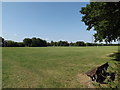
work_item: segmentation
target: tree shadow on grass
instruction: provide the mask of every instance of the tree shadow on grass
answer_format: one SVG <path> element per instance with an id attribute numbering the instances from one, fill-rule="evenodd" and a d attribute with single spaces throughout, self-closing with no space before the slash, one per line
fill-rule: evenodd
<path id="1" fill-rule="evenodd" d="M 117 78 L 117 86 L 120 90 L 120 46 L 118 46 L 118 51 L 115 53 L 109 55 L 109 57 L 113 57 L 113 59 L 111 60 L 115 61 L 116 69 L 117 74 L 116 72 Z"/>
<path id="2" fill-rule="evenodd" d="M 120 62 L 120 51 L 117 52 L 109 55 L 109 57 L 113 57 L 112 61 L 113 60 L 119 62 Z"/>

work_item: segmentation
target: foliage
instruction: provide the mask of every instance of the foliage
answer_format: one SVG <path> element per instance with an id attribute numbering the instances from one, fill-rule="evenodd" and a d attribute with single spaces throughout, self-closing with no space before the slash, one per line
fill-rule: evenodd
<path id="1" fill-rule="evenodd" d="M 17 42 L 17 46 L 20 47 L 24 47 L 25 46 L 23 42 Z"/>
<path id="2" fill-rule="evenodd" d="M 86 46 L 84 42 L 80 41 L 79 41 L 75 43 L 75 46 Z"/>
<path id="3" fill-rule="evenodd" d="M 69 43 L 66 41 L 58 41 L 57 46 L 69 46 Z"/>
<path id="4" fill-rule="evenodd" d="M 117 46 L 120 44 L 107 44 L 99 43 L 101 44 L 95 43 L 87 43 L 89 42 L 86 43 L 82 41 L 78 41 L 73 43 L 74 42 L 70 42 L 70 43 L 67 41 L 61 41 L 61 40 L 57 42 L 52 41 L 50 42 L 45 41 L 47 40 L 43 40 L 39 38 L 34 37 L 32 38 L 26 38 L 22 41 L 24 42 L 16 42 L 9 40 L 3 40 L 5 39 L 1 37 L 0 39 L 1 41 L 0 46 L 5 47 L 39 47 L 54 46 L 78 46 L 76 47 L 81 46 Z"/>
<path id="5" fill-rule="evenodd" d="M 0 37 L 0 47 L 3 46 L 4 46 L 4 38 Z"/>
<path id="6" fill-rule="evenodd" d="M 31 39 L 29 38 L 25 38 L 23 41 L 25 45 L 25 46 L 32 47 L 43 47 L 47 46 L 47 42 L 46 41 L 39 38 L 34 37 Z"/>
<path id="7" fill-rule="evenodd" d="M 31 46 L 34 47 L 40 47 L 47 46 L 47 42 L 46 41 L 39 38 L 32 37 L 34 38 L 30 39 L 32 40 Z"/>
<path id="8" fill-rule="evenodd" d="M 16 44 L 18 43 L 10 40 L 5 40 L 4 43 L 5 46 L 8 47 L 17 47 L 18 45 Z"/>
<path id="9" fill-rule="evenodd" d="M 85 24 L 86 25 L 88 26 L 87 29 L 88 30 L 92 29 L 93 27 L 96 32 L 94 35 L 95 39 L 95 41 L 97 41 L 102 42 L 103 40 L 107 42 L 112 42 L 113 39 L 115 41 L 120 39 L 120 26 L 119 28 L 120 22 L 120 9 L 119 5 L 120 7 L 120 2 L 90 2 L 90 4 L 87 4 L 86 7 L 81 8 L 81 11 L 80 11 L 84 16 L 83 15 L 82 20 Z"/>
<path id="10" fill-rule="evenodd" d="M 33 41 L 29 38 L 25 38 L 23 41 L 24 45 L 27 46 L 31 46 L 32 42 Z"/>

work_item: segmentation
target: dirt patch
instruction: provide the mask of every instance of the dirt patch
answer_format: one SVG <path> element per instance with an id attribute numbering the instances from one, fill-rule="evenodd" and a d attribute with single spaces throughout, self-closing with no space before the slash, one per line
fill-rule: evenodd
<path id="1" fill-rule="evenodd" d="M 77 74 L 77 80 L 83 87 L 84 88 L 95 88 L 93 84 L 91 83 L 93 83 L 91 79 L 92 78 L 90 78 L 85 74 Z"/>

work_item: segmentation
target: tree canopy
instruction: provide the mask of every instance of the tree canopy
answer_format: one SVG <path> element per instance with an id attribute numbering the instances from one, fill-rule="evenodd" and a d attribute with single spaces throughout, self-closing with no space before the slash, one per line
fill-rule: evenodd
<path id="1" fill-rule="evenodd" d="M 39 38 L 33 37 L 32 39 L 28 38 L 25 38 L 23 41 L 24 45 L 30 47 L 43 47 L 47 46 L 47 42 L 46 41 Z"/>
<path id="2" fill-rule="evenodd" d="M 27 46 L 31 46 L 32 40 L 29 38 L 25 38 L 23 41 L 24 45 Z"/>
<path id="3" fill-rule="evenodd" d="M 94 35 L 95 39 L 95 43 L 96 41 L 103 42 L 101 41 L 109 42 L 109 43 L 113 41 L 114 39 L 114 41 L 118 41 L 120 38 L 120 2 L 90 2 L 90 4 L 87 4 L 86 7 L 81 8 L 80 13 L 81 13 L 85 16 L 82 17 L 82 21 L 86 24 L 85 25 L 89 26 L 87 28 L 87 30 L 91 30 L 92 28 L 97 32 Z"/>

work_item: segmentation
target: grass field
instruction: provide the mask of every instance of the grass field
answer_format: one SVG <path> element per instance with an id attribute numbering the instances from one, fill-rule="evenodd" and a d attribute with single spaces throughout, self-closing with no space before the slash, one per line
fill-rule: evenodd
<path id="1" fill-rule="evenodd" d="M 2 76 L 3 82 L 3 88 L 49 88 L 78 88 L 83 87 L 82 83 L 79 82 L 77 75 L 86 72 L 92 68 L 102 64 L 108 61 L 111 64 L 109 65 L 113 65 L 113 61 L 110 59 L 113 57 L 107 57 L 107 55 L 116 51 L 117 51 L 118 48 L 114 46 L 103 46 L 99 47 L 6 47 L 2 49 L 3 63 L 3 72 Z"/>

